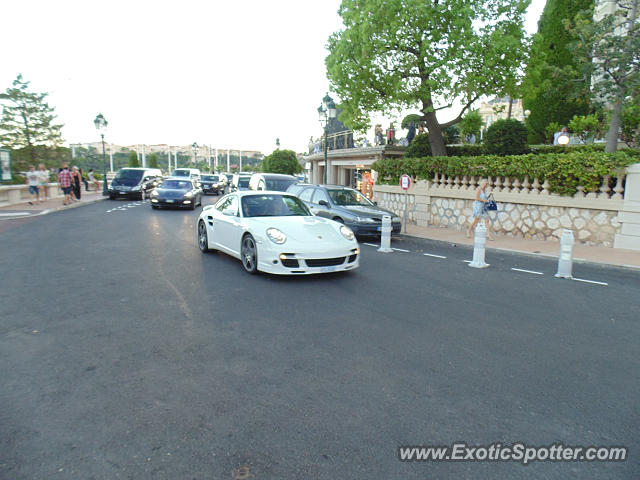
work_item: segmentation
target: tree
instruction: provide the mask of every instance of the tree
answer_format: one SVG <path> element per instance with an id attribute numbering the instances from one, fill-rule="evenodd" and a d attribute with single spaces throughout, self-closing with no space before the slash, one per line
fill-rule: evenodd
<path id="1" fill-rule="evenodd" d="M 460 123 L 460 131 L 464 138 L 470 137 L 474 135 L 479 138 L 482 125 L 482 118 L 477 110 L 473 110 L 468 112 L 462 119 Z"/>
<path id="2" fill-rule="evenodd" d="M 149 167 L 152 168 L 159 168 L 158 165 L 158 158 L 157 154 L 153 153 L 149 155 Z"/>
<path id="3" fill-rule="evenodd" d="M 487 128 L 484 138 L 484 143 L 486 144 L 488 153 L 494 155 L 519 155 L 528 153 L 527 140 L 527 127 L 521 122 L 514 119 L 499 119 Z"/>
<path id="4" fill-rule="evenodd" d="M 276 149 L 273 153 L 265 157 L 263 161 L 263 171 L 266 173 L 278 173 L 292 175 L 296 174 L 302 171 L 302 167 L 297 158 L 295 152 L 286 149 L 284 150 Z"/>
<path id="5" fill-rule="evenodd" d="M 128 166 L 132 168 L 138 168 L 140 165 L 138 159 L 137 153 L 133 151 L 132 150 L 129 154 L 128 161 Z"/>
<path id="6" fill-rule="evenodd" d="M 480 96 L 501 92 L 510 85 L 516 84 L 517 72 L 526 52 L 526 44 L 522 27 L 524 13 L 531 0 L 494 0 L 490 2 L 480 2 L 476 0 L 388 0 L 381 4 L 379 0 L 343 0 L 339 12 L 345 26 L 344 30 L 332 34 L 328 41 L 327 72 L 332 88 L 342 98 L 340 119 L 348 126 L 357 131 L 364 130 L 368 125 L 368 114 L 375 112 L 389 114 L 398 109 L 418 107 L 429 133 L 433 155 L 447 155 L 442 132 L 445 128 L 459 122 L 463 115 Z M 448 107 L 437 107 L 436 102 L 452 103 L 455 99 L 463 104 L 457 117 L 447 123 L 439 123 L 435 110 Z"/>
<path id="7" fill-rule="evenodd" d="M 12 103 L 5 105 L 0 123 L 0 143 L 13 149 L 24 149 L 28 152 L 31 163 L 35 163 L 37 159 L 36 147 L 42 146 L 49 147 L 58 147 L 62 142 L 61 131 L 62 125 L 54 123 L 56 117 L 54 110 L 45 100 L 49 93 L 35 93 L 28 90 L 30 82 L 24 80 L 20 73 L 3 96 Z"/>
<path id="8" fill-rule="evenodd" d="M 577 13 L 584 9 L 589 12 L 593 11 L 594 0 L 548 0 L 538 23 L 538 31 L 533 38 L 530 58 L 522 84 L 523 107 L 531 111 L 526 122 L 530 131 L 529 142 L 533 144 L 544 143 L 546 126 L 552 121 L 562 125 L 567 125 L 574 115 L 584 115 L 590 113 L 590 78 L 575 73 L 577 60 L 570 46 L 577 36 L 563 26 L 567 19 L 573 19 Z"/>
<path id="9" fill-rule="evenodd" d="M 580 60 L 578 71 L 586 78 L 592 78 L 592 89 L 595 103 L 609 106 L 611 112 L 605 151 L 616 152 L 622 121 L 622 113 L 625 102 L 640 86 L 640 26 L 638 20 L 640 0 L 615 0 L 615 8 L 613 12 L 599 15 L 597 21 L 586 11 L 577 15 L 574 22 L 566 22 L 577 38 L 573 45 L 575 54 Z"/>

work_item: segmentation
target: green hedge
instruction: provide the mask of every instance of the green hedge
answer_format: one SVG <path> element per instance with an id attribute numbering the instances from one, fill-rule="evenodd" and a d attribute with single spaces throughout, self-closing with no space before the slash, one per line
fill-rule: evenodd
<path id="1" fill-rule="evenodd" d="M 431 157 L 394 159 L 384 158 L 373 163 L 372 168 L 379 173 L 379 183 L 397 184 L 401 175 L 405 173 L 418 180 L 432 180 L 436 173 L 452 176 L 486 176 L 516 177 L 522 182 L 527 175 L 531 181 L 537 177 L 541 183 L 546 179 L 550 185 L 550 191 L 565 195 L 573 195 L 579 186 L 584 186 L 586 192 L 597 191 L 600 187 L 604 176 L 616 177 L 618 171 L 631 164 L 640 162 L 640 153 L 636 150 L 622 150 L 612 154 L 601 152 L 574 152 L 562 154 L 532 154 L 513 156 L 505 156 L 489 155 L 469 157 Z"/>

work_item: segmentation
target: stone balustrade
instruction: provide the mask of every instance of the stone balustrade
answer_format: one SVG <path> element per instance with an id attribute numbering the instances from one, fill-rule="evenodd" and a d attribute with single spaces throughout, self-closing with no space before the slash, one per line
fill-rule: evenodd
<path id="1" fill-rule="evenodd" d="M 624 191 L 632 184 L 639 190 L 636 196 L 640 196 L 640 163 L 628 168 L 613 179 L 605 177 L 598 191 L 585 193 L 584 188 L 580 187 L 574 196 L 564 196 L 549 192 L 549 182 L 526 177 L 522 182 L 518 178 L 500 177 L 490 177 L 487 192 L 492 194 L 498 204 L 498 210 L 490 213 L 492 228 L 496 233 L 508 236 L 538 239 L 559 239 L 564 228 L 573 230 L 576 240 L 584 244 L 610 246 L 626 245 L 620 248 L 640 248 L 640 223 L 640 219 L 635 218 L 636 213 L 640 216 L 640 205 L 631 204 L 624 197 L 636 198 Z M 436 175 L 431 181 L 416 181 L 407 193 L 408 213 L 409 221 L 421 226 L 438 226 L 460 230 L 467 228 L 472 220 L 473 202 L 481 177 Z M 402 216 L 404 209 L 404 193 L 399 186 L 374 185 L 374 198 L 380 206 Z M 633 182 L 626 178 L 633 171 Z M 632 232 L 630 236 L 624 233 L 625 229 Z M 621 224 L 625 222 L 631 223 L 625 227 Z M 626 235 L 626 241 L 620 240 Z"/>

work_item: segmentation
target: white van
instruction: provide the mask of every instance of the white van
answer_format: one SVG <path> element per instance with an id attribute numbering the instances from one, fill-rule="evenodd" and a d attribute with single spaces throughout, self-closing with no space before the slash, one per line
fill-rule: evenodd
<path id="1" fill-rule="evenodd" d="M 186 177 L 192 180 L 196 180 L 199 184 L 201 181 L 201 174 L 199 169 L 191 168 L 178 168 L 173 171 L 171 175 L 173 177 Z"/>

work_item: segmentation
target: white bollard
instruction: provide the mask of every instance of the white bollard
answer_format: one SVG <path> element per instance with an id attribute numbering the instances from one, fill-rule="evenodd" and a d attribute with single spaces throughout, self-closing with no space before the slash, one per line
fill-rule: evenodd
<path id="1" fill-rule="evenodd" d="M 555 277 L 572 279 L 572 262 L 574 238 L 572 230 L 564 229 L 560 240 L 561 250 L 558 262 L 558 269 Z"/>
<path id="2" fill-rule="evenodd" d="M 384 215 L 382 219 L 381 234 L 381 245 L 377 252 L 388 253 L 393 251 L 390 246 L 391 240 L 391 233 L 392 229 L 391 222 L 391 215 Z"/>
<path id="3" fill-rule="evenodd" d="M 485 263 L 486 230 L 484 223 L 479 223 L 475 229 L 474 242 L 473 259 L 471 263 L 469 263 L 469 267 L 478 268 L 485 268 L 489 266 L 489 264 Z"/>

